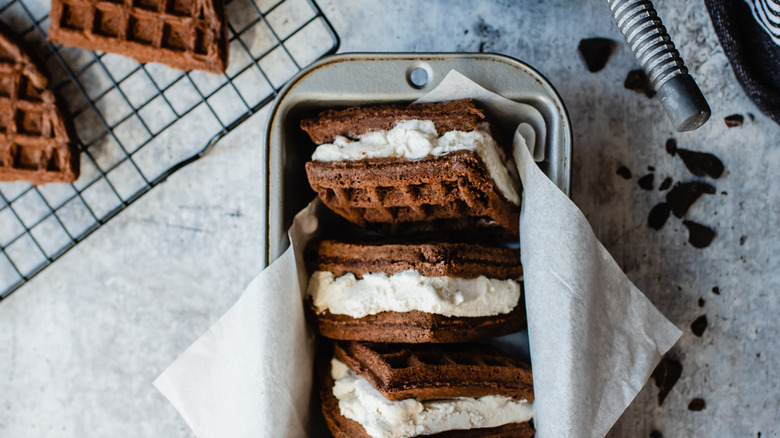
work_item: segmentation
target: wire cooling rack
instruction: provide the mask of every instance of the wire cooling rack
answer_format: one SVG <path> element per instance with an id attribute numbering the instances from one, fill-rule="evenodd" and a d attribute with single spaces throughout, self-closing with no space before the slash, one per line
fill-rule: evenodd
<path id="1" fill-rule="evenodd" d="M 52 86 L 68 107 L 76 125 L 81 147 L 81 175 L 74 184 L 52 184 L 36 187 L 26 182 L 0 183 L 0 301 L 6 297 L 172 173 L 201 157 L 219 139 L 272 100 L 285 82 L 306 65 L 337 50 L 340 40 L 318 5 L 311 0 L 226 0 L 231 58 L 225 75 L 217 75 L 196 71 L 187 73 L 157 64 L 142 64 L 122 56 L 67 47 L 47 42 L 49 0 L 0 0 L 0 20 L 44 57 Z"/>

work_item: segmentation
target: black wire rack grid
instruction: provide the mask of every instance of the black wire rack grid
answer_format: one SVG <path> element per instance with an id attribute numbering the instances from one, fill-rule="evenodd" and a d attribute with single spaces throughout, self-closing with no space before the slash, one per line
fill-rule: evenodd
<path id="1" fill-rule="evenodd" d="M 81 175 L 74 184 L 49 184 L 37 187 L 25 182 L 0 183 L 0 302 L 140 197 L 179 169 L 203 156 L 218 140 L 272 100 L 286 81 L 308 64 L 339 49 L 339 38 L 320 8 L 313 0 L 226 0 L 230 44 L 229 67 L 223 76 L 198 71 L 184 72 L 156 64 L 141 64 L 123 56 L 62 46 L 47 42 L 49 0 L 0 0 L 0 20 L 44 57 L 52 86 L 68 107 L 76 125 L 81 149 Z"/>

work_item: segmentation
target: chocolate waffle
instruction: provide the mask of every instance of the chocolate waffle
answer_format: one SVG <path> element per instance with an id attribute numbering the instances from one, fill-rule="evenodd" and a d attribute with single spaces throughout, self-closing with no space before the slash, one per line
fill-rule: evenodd
<path id="1" fill-rule="evenodd" d="M 426 276 L 450 276 L 464 278 L 473 278 L 483 275 L 490 278 L 522 280 L 522 270 L 519 251 L 514 249 L 473 244 L 453 243 L 402 244 L 392 243 L 352 243 L 324 240 L 314 244 L 307 253 L 311 270 L 323 270 L 331 272 L 337 277 L 351 272 L 359 278 L 365 273 L 383 272 L 389 275 L 407 270 L 413 269 Z"/>
<path id="2" fill-rule="evenodd" d="M 157 62 L 182 70 L 198 69 L 218 74 L 225 72 L 228 62 L 228 48 L 225 6 L 223 0 L 52 0 L 49 34 L 50 41 L 70 46 L 116 53 L 134 58 L 140 62 Z"/>
<path id="3" fill-rule="evenodd" d="M 409 234 L 483 228 L 495 231 L 499 234 L 515 237 L 519 234 L 519 207 L 510 203 L 496 188 L 479 156 L 474 151 L 459 151 L 444 155 L 414 160 L 377 158 L 355 161 L 322 162 L 312 161 L 305 163 L 310 185 L 329 208 L 351 222 L 386 233 L 397 234 Z"/>
<path id="4" fill-rule="evenodd" d="M 0 27 L 0 140 L 0 181 L 27 180 L 37 185 L 53 182 L 74 182 L 79 176 L 79 159 L 75 131 L 70 115 L 62 110 L 53 91 L 47 88 L 48 80 L 31 52 L 25 51 L 7 29 Z"/>
<path id="5" fill-rule="evenodd" d="M 469 341 L 504 335 L 520 331 L 526 327 L 525 307 L 522 301 L 509 314 L 481 317 L 450 317 L 418 311 L 400 312 L 384 312 L 359 318 L 353 318 L 347 315 L 332 314 L 328 311 L 310 316 L 316 321 L 317 330 L 321 335 L 332 339 L 402 343 L 448 343 Z"/>
<path id="6" fill-rule="evenodd" d="M 387 398 L 394 401 L 412 398 L 422 400 L 462 397 L 480 397 L 486 395 L 503 395 L 518 400 L 533 401 L 532 373 L 529 366 L 489 347 L 463 344 L 442 347 L 380 344 L 349 342 L 335 344 L 335 357 L 369 382 Z M 320 395 L 324 417 L 332 434 L 338 438 L 371 437 L 358 422 L 342 416 L 333 388 L 330 363 L 326 360 L 321 360 L 319 365 Z M 535 432 L 529 421 L 489 428 L 447 431 L 428 436 L 442 438 L 470 438 L 483 437 L 503 438 L 532 437 Z"/>
<path id="7" fill-rule="evenodd" d="M 440 277 L 475 278 L 481 275 L 500 280 L 513 279 L 522 281 L 519 250 L 470 244 L 354 244 L 331 241 L 323 241 L 310 248 L 307 255 L 310 272 L 327 271 L 338 277 L 350 273 L 359 278 L 368 273 L 382 273 L 391 275 L 408 270 L 413 270 L 427 277 Z M 307 300 L 310 318 L 321 335 L 332 339 L 403 343 L 445 343 L 460 342 L 504 335 L 522 330 L 527 324 L 523 297 L 509 313 L 477 317 L 447 316 L 415 310 L 404 312 L 386 311 L 357 318 L 343 314 L 333 314 L 328 310 L 317 312 L 312 299 Z"/>
<path id="8" fill-rule="evenodd" d="M 468 229 L 477 230 L 489 230 L 495 235 L 514 238 L 519 234 L 519 206 L 510 202 L 498 188 L 479 154 L 473 150 L 461 150 L 441 155 L 431 155 L 418 159 L 396 158 L 372 158 L 350 161 L 310 161 L 305 164 L 310 185 L 329 208 L 353 223 L 385 233 L 404 234 L 416 234 Z M 400 120 L 416 119 L 433 120 L 438 133 L 454 130 L 473 131 L 484 118 L 482 111 L 470 100 L 406 106 L 384 105 L 326 112 L 314 118 L 303 120 L 301 124 L 315 143 L 342 135 L 353 137 L 375 130 L 388 128 Z"/>
<path id="9" fill-rule="evenodd" d="M 485 121 L 484 111 L 471 99 L 466 99 L 435 103 L 430 103 L 403 105 L 390 104 L 367 107 L 355 107 L 339 110 L 327 110 L 310 119 L 306 119 L 301 122 L 301 127 L 310 137 L 315 144 L 332 143 L 338 135 L 353 139 L 357 139 L 360 135 L 375 131 L 385 131 L 393 128 L 397 122 L 404 120 L 429 120 L 433 121 L 439 135 L 452 130 L 465 131 L 472 131 L 478 128 L 479 123 Z"/>
<path id="10" fill-rule="evenodd" d="M 529 402 L 534 400 L 531 369 L 527 364 L 505 355 L 498 350 L 484 345 L 474 344 L 427 345 L 410 345 L 352 342 L 337 342 L 334 347 L 334 356 L 358 374 L 365 378 L 389 400 L 397 401 L 410 398 L 425 399 L 460 397 L 481 397 L 489 395 L 499 395 Z"/>

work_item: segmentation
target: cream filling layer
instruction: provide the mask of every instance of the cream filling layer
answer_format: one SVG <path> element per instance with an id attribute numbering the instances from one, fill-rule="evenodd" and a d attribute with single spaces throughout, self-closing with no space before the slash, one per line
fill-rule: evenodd
<path id="1" fill-rule="evenodd" d="M 427 277 L 414 270 L 408 270 L 387 276 L 385 273 L 371 273 L 363 275 L 359 280 L 352 274 L 346 274 L 336 278 L 330 271 L 316 271 L 310 278 L 308 291 L 318 314 L 327 310 L 334 314 L 347 315 L 358 318 L 387 311 L 404 312 L 415 310 L 452 317 L 473 317 L 490 316 L 509 313 L 517 306 L 521 295 L 519 283 L 512 279 L 506 280 L 493 279 L 482 276 L 475 278 Z"/>
<path id="2" fill-rule="evenodd" d="M 421 435 L 429 435 L 451 430 L 498 427 L 505 424 L 527 422 L 533 417 L 533 404 L 526 401 L 516 401 L 510 398 L 501 396 L 488 396 L 477 398 L 462 397 L 458 398 L 423 401 L 412 399 L 393 401 L 388 400 L 364 378 L 358 375 L 343 363 L 334 358 L 331 363 L 331 375 L 334 380 L 333 394 L 338 400 L 338 407 L 343 416 L 359 423 L 369 435 L 375 438 L 403 438 Z"/>
<path id="3" fill-rule="evenodd" d="M 517 189 L 518 185 L 516 178 L 509 172 L 504 154 L 487 130 L 486 125 L 477 130 L 469 132 L 459 131 L 450 131 L 439 137 L 432 120 L 409 120 L 398 122 L 392 130 L 373 132 L 363 135 L 356 141 L 340 136 L 332 143 L 323 144 L 318 146 L 312 156 L 313 161 L 352 161 L 370 158 L 397 158 L 418 159 L 433 155 L 438 156 L 461 150 L 475 150 L 483 162 L 500 192 L 512 203 L 519 205 L 520 197 Z"/>

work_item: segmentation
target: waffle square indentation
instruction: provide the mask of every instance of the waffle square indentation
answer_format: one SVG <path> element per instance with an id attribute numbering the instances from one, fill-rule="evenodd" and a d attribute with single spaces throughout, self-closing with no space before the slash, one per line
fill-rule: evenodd
<path id="1" fill-rule="evenodd" d="M 151 11 L 159 11 L 160 4 L 161 2 L 157 0 L 133 0 L 133 7 L 144 9 Z"/>
<path id="2" fill-rule="evenodd" d="M 79 9 L 64 2 L 62 12 L 62 17 L 60 21 L 60 26 L 66 29 L 81 31 L 83 31 L 89 27 L 90 17 L 86 10 L 79 10 Z"/>
<path id="3" fill-rule="evenodd" d="M 44 130 L 43 127 L 43 115 L 41 111 L 23 110 L 17 110 L 15 117 L 16 119 L 16 127 L 17 133 L 35 136 L 41 136 Z"/>
<path id="4" fill-rule="evenodd" d="M 118 37 L 123 26 L 123 19 L 120 11 L 112 8 L 108 9 L 96 9 L 95 14 L 95 21 L 93 31 L 96 34 L 108 37 Z"/>
<path id="5" fill-rule="evenodd" d="M 166 11 L 168 14 L 187 17 L 192 15 L 193 4 L 193 0 L 167 0 L 166 5 Z"/>
<path id="6" fill-rule="evenodd" d="M 154 20 L 143 19 L 134 15 L 129 16 L 127 39 L 130 41 L 141 43 L 147 45 L 152 44 L 154 40 L 155 31 L 157 24 Z"/>
<path id="7" fill-rule="evenodd" d="M 187 27 L 174 25 L 167 23 L 163 24 L 163 34 L 161 44 L 162 47 L 176 51 L 186 51 L 188 47 L 187 40 Z"/>

